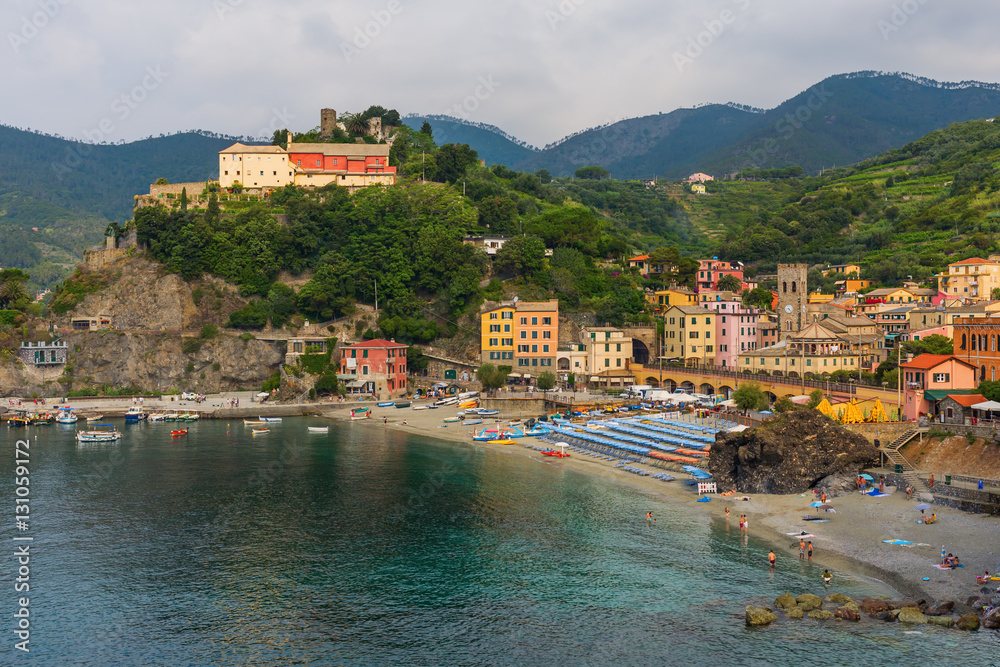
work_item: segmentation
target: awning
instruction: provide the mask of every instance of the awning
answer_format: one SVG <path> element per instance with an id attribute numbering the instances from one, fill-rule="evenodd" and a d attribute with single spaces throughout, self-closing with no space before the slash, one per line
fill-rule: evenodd
<path id="1" fill-rule="evenodd" d="M 367 380 L 358 379 L 348 383 L 346 386 L 349 388 L 360 388 L 364 387 L 368 384 Z"/>
<path id="2" fill-rule="evenodd" d="M 974 409 L 978 410 L 995 411 L 1000 410 L 1000 402 L 990 400 L 970 406 Z"/>
<path id="3" fill-rule="evenodd" d="M 923 392 L 925 398 L 936 402 L 944 399 L 949 395 L 966 395 L 977 394 L 979 393 L 978 389 L 966 389 L 962 390 L 956 389 L 928 389 Z"/>

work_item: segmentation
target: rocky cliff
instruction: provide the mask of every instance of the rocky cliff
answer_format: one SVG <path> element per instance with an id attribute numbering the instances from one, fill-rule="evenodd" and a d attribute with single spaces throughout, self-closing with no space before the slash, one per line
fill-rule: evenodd
<path id="1" fill-rule="evenodd" d="M 846 429 L 813 410 L 796 410 L 767 421 L 757 428 L 739 433 L 720 435 L 710 452 L 709 469 L 718 482 L 720 490 L 736 488 L 739 492 L 787 494 L 803 493 L 823 478 L 832 475 L 852 475 L 878 462 L 878 451 L 863 437 Z"/>
<path id="2" fill-rule="evenodd" d="M 172 333 L 134 334 L 111 331 L 84 334 L 73 334 L 65 337 L 70 349 L 69 360 L 65 367 L 39 368 L 11 360 L 0 366 L 0 395 L 60 395 L 67 390 L 93 388 L 109 385 L 113 387 L 133 387 L 148 392 L 164 392 L 187 389 L 208 392 L 242 389 L 256 389 L 279 368 L 284 359 L 283 344 L 221 335 L 210 340 L 184 338 Z"/>

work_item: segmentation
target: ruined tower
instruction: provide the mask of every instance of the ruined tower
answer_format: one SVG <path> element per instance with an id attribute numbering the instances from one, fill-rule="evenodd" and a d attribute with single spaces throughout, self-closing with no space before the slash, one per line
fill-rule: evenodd
<path id="1" fill-rule="evenodd" d="M 807 278 L 808 264 L 778 264 L 777 281 L 778 302 L 777 313 L 779 328 L 779 340 L 784 340 L 800 330 L 805 326 L 808 297 Z"/>
<path id="2" fill-rule="evenodd" d="M 337 128 L 337 112 L 333 109 L 325 108 L 321 110 L 321 115 L 320 134 L 324 136 L 332 136 Z"/>

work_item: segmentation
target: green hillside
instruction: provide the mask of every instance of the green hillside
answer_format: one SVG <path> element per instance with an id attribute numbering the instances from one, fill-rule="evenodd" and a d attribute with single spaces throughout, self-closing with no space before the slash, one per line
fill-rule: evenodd
<path id="1" fill-rule="evenodd" d="M 439 145 L 447 143 L 468 144 L 477 150 L 479 156 L 489 166 L 496 164 L 513 165 L 523 161 L 536 152 L 533 148 L 527 146 L 492 126 L 464 122 L 459 119 L 433 115 L 429 116 L 412 115 L 402 118 L 403 123 L 418 132 L 424 122 L 428 122 L 432 125 L 434 141 Z"/>

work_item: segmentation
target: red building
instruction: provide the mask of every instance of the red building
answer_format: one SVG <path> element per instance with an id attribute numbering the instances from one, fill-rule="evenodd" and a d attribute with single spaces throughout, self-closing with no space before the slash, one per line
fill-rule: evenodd
<path id="1" fill-rule="evenodd" d="M 382 339 L 376 339 L 347 346 L 341 349 L 340 372 L 337 377 L 346 382 L 348 394 L 365 394 L 374 395 L 379 399 L 395 398 L 406 395 L 406 382 L 407 370 L 406 345 Z"/>
<path id="2" fill-rule="evenodd" d="M 744 279 L 744 272 L 742 262 L 733 262 L 712 258 L 699 260 L 699 268 L 696 281 L 698 291 L 718 289 L 718 280 L 726 275 L 732 275 L 738 279 L 743 289 L 747 289 Z"/>

